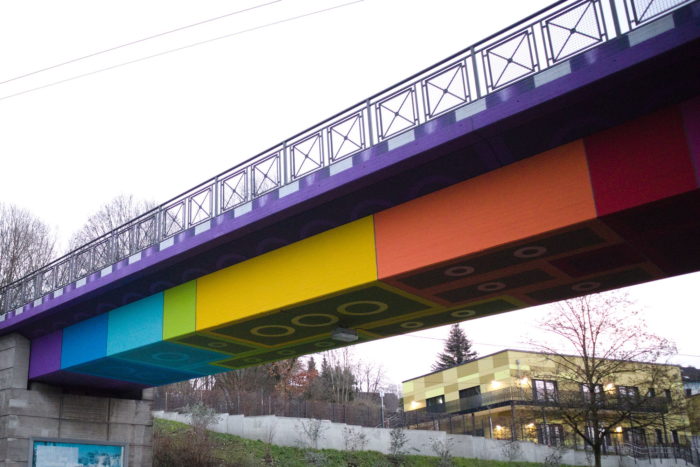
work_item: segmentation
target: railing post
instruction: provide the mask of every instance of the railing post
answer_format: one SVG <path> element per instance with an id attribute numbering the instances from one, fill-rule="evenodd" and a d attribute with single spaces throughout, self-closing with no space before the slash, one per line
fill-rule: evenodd
<path id="1" fill-rule="evenodd" d="M 609 0 L 610 8 L 612 14 L 612 18 L 615 31 L 615 37 L 619 37 L 621 34 L 621 30 L 619 22 L 619 19 L 616 6 L 616 4 L 615 6 L 616 0 Z M 601 12 L 603 11 L 601 7 Z"/>
<path id="2" fill-rule="evenodd" d="M 291 171 L 293 170 L 293 163 L 291 153 L 288 149 L 289 148 L 286 140 L 285 140 L 281 151 L 280 162 L 281 167 L 280 170 L 280 187 L 291 181 L 292 177 Z"/>
<path id="3" fill-rule="evenodd" d="M 368 120 L 368 131 L 369 147 L 374 146 L 374 139 L 373 132 L 374 120 L 372 114 L 372 108 L 371 103 L 369 99 L 366 100 L 366 105 Z"/>
<path id="4" fill-rule="evenodd" d="M 476 99 L 481 98 L 481 93 L 479 76 L 476 56 L 475 51 L 473 46 L 470 50 L 470 55 L 471 59 L 475 85 L 476 89 Z"/>

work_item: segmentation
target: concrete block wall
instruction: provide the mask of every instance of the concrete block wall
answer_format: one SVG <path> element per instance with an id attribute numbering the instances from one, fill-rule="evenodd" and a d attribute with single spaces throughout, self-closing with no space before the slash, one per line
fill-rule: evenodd
<path id="1" fill-rule="evenodd" d="M 310 420 L 301 418 L 269 416 L 246 417 L 242 415 L 218 414 L 217 422 L 208 428 L 213 431 L 235 435 L 243 438 L 270 442 L 275 445 L 308 447 L 310 441 L 304 436 L 302 426 Z M 405 430 L 407 441 L 405 451 L 409 454 L 435 456 L 434 444 L 448 446 L 452 456 L 459 457 L 503 461 L 509 460 L 505 448 L 508 442 L 466 435 L 451 435 L 441 431 L 417 430 Z M 388 454 L 390 445 L 390 429 L 355 426 L 320 420 L 322 434 L 318 443 L 319 448 L 345 450 L 348 430 L 364 434 L 367 443 L 364 449 Z M 623 458 L 616 456 L 604 456 L 602 460 L 603 467 L 681 467 L 686 465 L 684 461 L 671 459 L 636 460 L 632 458 Z M 554 451 L 550 447 L 528 442 L 518 442 L 520 453 L 515 460 L 544 464 L 545 460 Z M 562 456 L 562 464 L 588 466 L 594 462 L 583 451 L 565 450 Z M 191 420 L 189 415 L 174 412 L 154 411 L 153 417 L 189 424 Z"/>
<path id="2" fill-rule="evenodd" d="M 13 467 L 28 467 L 30 437 L 57 438 L 128 443 L 128 467 L 150 467 L 152 463 L 152 391 L 145 390 L 143 400 L 133 400 L 96 396 L 69 394 L 58 388 L 38 383 L 28 383 L 29 341 L 20 335 L 14 334 L 0 337 L 0 466 Z"/>

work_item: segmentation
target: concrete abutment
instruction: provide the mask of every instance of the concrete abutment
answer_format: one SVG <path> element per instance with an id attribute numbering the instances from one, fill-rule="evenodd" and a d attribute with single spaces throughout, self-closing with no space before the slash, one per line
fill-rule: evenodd
<path id="1" fill-rule="evenodd" d="M 153 391 L 149 389 L 143 391 L 142 398 L 138 400 L 82 393 L 40 383 L 28 382 L 28 372 L 30 349 L 30 341 L 19 334 L 0 336 L 0 467 L 28 467 L 31 438 L 43 438 L 73 440 L 82 440 L 94 442 L 124 443 L 127 447 L 128 467 L 150 467 L 152 463 L 152 441 L 153 419 L 151 412 Z"/>

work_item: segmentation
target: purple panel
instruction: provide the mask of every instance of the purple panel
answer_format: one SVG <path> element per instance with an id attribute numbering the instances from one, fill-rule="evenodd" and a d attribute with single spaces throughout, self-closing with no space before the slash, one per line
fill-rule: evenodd
<path id="1" fill-rule="evenodd" d="M 29 372 L 30 379 L 54 372 L 60 369 L 61 365 L 62 333 L 62 329 L 32 340 L 31 345 Z"/>
<path id="2" fill-rule="evenodd" d="M 122 394 L 137 394 L 147 386 L 139 384 L 70 372 L 65 370 L 58 371 L 35 378 L 32 380 L 64 387 L 100 389 L 113 394 L 119 393 Z"/>
<path id="3" fill-rule="evenodd" d="M 691 161 L 695 169 L 696 182 L 700 187 L 700 96 L 688 101 L 681 105 L 681 110 L 683 118 L 683 122 L 690 153 Z"/>

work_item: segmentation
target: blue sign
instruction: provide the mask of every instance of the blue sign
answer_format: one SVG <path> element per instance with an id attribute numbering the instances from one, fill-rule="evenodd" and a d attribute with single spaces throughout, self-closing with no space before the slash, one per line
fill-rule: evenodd
<path id="1" fill-rule="evenodd" d="M 126 467 L 125 446 L 121 444 L 100 444 L 83 441 L 38 439 L 34 439 L 31 446 L 29 466 L 34 467 Z"/>

